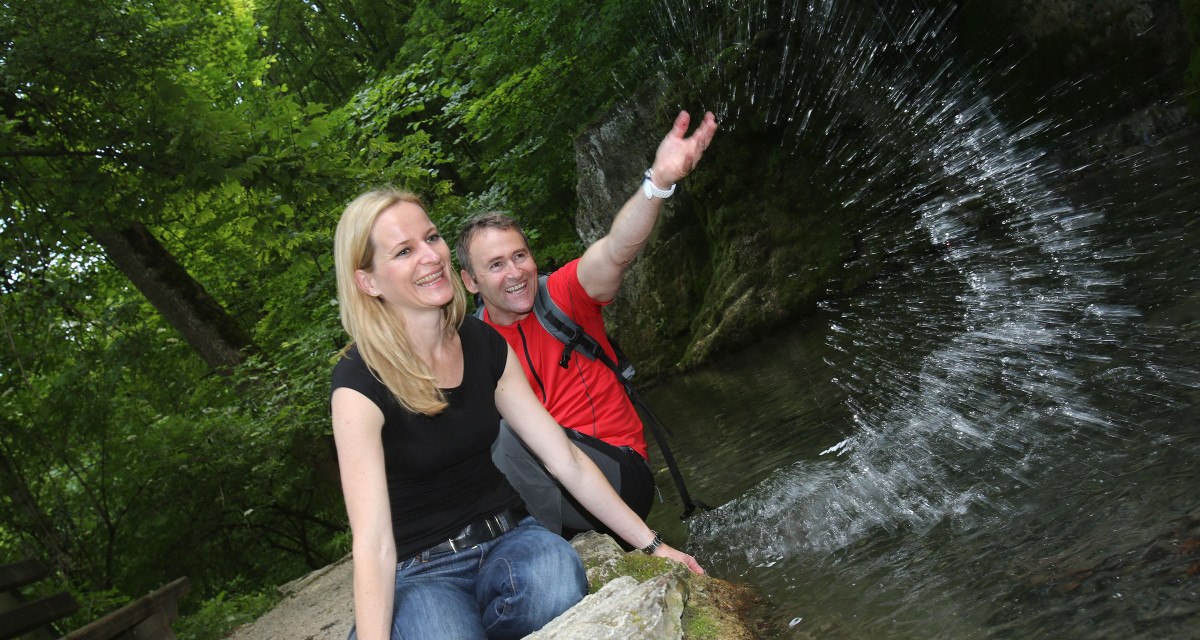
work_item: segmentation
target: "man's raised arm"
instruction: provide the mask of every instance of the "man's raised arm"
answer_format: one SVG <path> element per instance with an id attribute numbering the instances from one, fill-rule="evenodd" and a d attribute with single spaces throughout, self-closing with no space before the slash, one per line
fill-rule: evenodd
<path id="1" fill-rule="evenodd" d="M 577 272 L 580 283 L 592 298 L 601 302 L 612 301 L 618 290 L 624 273 L 644 246 L 653 229 L 662 205 L 662 197 L 648 197 L 640 187 L 618 212 L 608 233 L 589 247 L 580 259 Z M 660 191 L 670 190 L 680 180 L 692 171 L 713 139 L 717 126 L 713 113 L 707 111 L 701 124 L 690 136 L 686 136 L 690 123 L 690 114 L 681 110 L 669 132 L 658 147 L 651 170 L 652 184 Z"/>

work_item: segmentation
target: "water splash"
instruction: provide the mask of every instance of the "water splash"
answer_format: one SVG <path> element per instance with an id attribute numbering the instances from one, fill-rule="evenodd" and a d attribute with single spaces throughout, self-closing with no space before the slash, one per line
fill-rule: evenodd
<path id="1" fill-rule="evenodd" d="M 1130 425 L 1119 412 L 1095 403 L 1097 375 L 1112 375 L 1113 350 L 1140 310 L 1110 301 L 1122 280 L 1105 269 L 1106 263 L 1129 258 L 1096 241 L 1105 213 L 1097 206 L 1074 202 L 1057 190 L 1063 168 L 1033 140 L 1052 132 L 1067 134 L 1070 123 L 1048 120 L 1003 124 L 982 87 L 985 70 L 962 67 L 949 58 L 946 11 L 881 9 L 876 15 L 830 0 L 784 3 L 734 2 L 662 3 L 670 19 L 659 39 L 683 48 L 687 55 L 659 57 L 665 74 L 674 74 L 673 59 L 711 60 L 723 94 L 714 97 L 716 111 L 727 130 L 756 123 L 784 129 L 779 144 L 790 152 L 824 160 L 807 179 L 827 187 L 841 206 L 866 208 L 874 219 L 905 218 L 916 212 L 915 232 L 897 235 L 889 251 L 904 252 L 916 243 L 936 251 L 936 260 L 914 264 L 906 276 L 938 283 L 954 294 L 951 303 L 923 310 L 918 299 L 902 322 L 928 323 L 927 327 L 900 324 L 895 313 L 868 300 L 849 303 L 831 334 L 832 347 L 848 355 L 837 381 L 846 393 L 855 429 L 827 453 L 831 460 L 798 462 L 775 472 L 751 492 L 691 524 L 692 542 L 699 552 L 720 562 L 765 568 L 801 555 L 848 549 L 876 532 L 925 531 L 974 511 L 1003 515 L 1021 510 L 1009 500 L 1059 464 L 1063 441 L 1125 439 Z M 916 365 L 883 360 L 888 340 L 917 337 L 935 327 L 939 338 Z M 1143 370 L 1151 360 L 1133 355 L 1127 366 Z M 1176 371 L 1183 384 L 1194 384 L 1195 377 Z M 766 50 L 783 51 L 782 59 L 770 58 Z"/>
<path id="2" fill-rule="evenodd" d="M 845 404 L 846 428 L 806 454 L 735 450 L 739 441 L 770 442 L 772 429 L 743 414 L 710 417 L 722 426 L 697 439 L 723 452 L 705 456 L 709 465 L 759 456 L 773 472 L 721 508 L 689 520 L 689 548 L 722 574 L 746 575 L 788 606 L 789 627 L 826 637 L 1062 637 L 1088 633 L 1097 637 L 1188 637 L 1188 622 L 1200 616 L 1185 566 L 1199 561 L 1200 517 L 1194 498 L 1200 376 L 1195 361 L 1200 283 L 1193 247 L 1200 243 L 1200 181 L 1193 149 L 1145 150 L 1108 158 L 1110 177 L 1136 178 L 1132 195 L 1087 183 L 1102 172 L 1070 170 L 1045 140 L 1077 139 L 1088 124 L 1059 115 L 1010 124 L 996 115 L 1002 99 L 982 89 L 1006 69 L 964 66 L 950 54 L 949 10 L 843 0 L 662 2 L 655 66 L 664 86 L 701 77 L 690 90 L 717 113 L 725 132 L 769 131 L 782 153 L 794 155 L 814 193 L 828 194 L 824 216 L 877 221 L 859 234 L 904 267 L 850 299 L 826 302 L 828 368 Z M 820 421 L 782 435 L 813 442 Z M 751 383 L 740 392 L 761 393 L 763 379 L 741 372 Z M 793 385 L 776 394 L 804 394 Z"/>

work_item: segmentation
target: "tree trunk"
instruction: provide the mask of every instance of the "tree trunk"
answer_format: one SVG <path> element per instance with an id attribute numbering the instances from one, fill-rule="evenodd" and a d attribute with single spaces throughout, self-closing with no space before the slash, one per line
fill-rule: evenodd
<path id="1" fill-rule="evenodd" d="M 89 228 L 88 233 L 104 248 L 108 258 L 139 290 L 172 326 L 176 328 L 205 362 L 217 372 L 227 375 L 236 366 L 244 361 L 247 350 L 253 347 L 251 338 L 228 313 L 178 262 L 144 225 L 135 223 L 119 229 Z"/>

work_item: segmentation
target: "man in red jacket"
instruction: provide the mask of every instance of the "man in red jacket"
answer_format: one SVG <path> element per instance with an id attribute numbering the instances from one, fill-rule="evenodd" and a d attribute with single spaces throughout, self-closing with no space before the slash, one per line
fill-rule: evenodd
<path id="1" fill-rule="evenodd" d="M 632 509 L 643 517 L 649 512 L 654 490 L 653 477 L 646 460 L 647 451 L 642 422 L 615 374 L 602 362 L 572 354 L 565 368 L 559 365 L 565 346 L 544 329 L 532 312 L 540 275 L 525 235 L 515 220 L 502 214 L 490 213 L 472 219 L 462 229 L 455 247 L 466 289 L 481 296 L 484 308 L 483 319 L 503 336 L 521 360 L 530 385 L 551 415 L 564 427 L 580 449 L 592 457 Z M 649 239 L 664 200 L 674 193 L 675 183 L 693 170 L 718 128 L 712 113 L 706 113 L 701 125 L 688 137 L 689 115 L 682 111 L 656 151 L 655 159 L 641 186 L 618 212 L 607 235 L 593 243 L 582 256 L 550 274 L 547 283 L 548 291 L 555 304 L 597 342 L 615 363 L 616 355 L 606 336 L 601 309 L 616 297 L 624 273 Z M 560 489 L 509 430 L 503 427 L 492 457 L 546 527 L 568 534 L 597 528 L 597 524 Z"/>

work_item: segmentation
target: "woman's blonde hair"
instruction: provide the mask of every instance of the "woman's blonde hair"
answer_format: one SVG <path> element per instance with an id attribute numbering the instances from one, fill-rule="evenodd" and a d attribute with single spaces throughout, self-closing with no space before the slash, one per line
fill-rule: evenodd
<path id="1" fill-rule="evenodd" d="M 341 322 L 369 368 L 408 411 L 434 416 L 446 408 L 448 402 L 436 382 L 436 375 L 416 353 L 411 343 L 402 316 L 387 309 L 383 300 L 366 294 L 357 287 L 355 272 L 359 269 L 371 271 L 376 248 L 371 243 L 370 232 L 377 218 L 387 209 L 399 203 L 406 202 L 425 208 L 420 199 L 412 193 L 391 189 L 379 189 L 362 194 L 346 207 L 336 229 L 334 253 Z M 451 274 L 454 290 L 453 300 L 443 307 L 443 327 L 447 333 L 456 332 L 466 313 L 466 293 L 459 279 Z"/>

